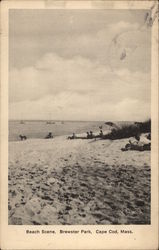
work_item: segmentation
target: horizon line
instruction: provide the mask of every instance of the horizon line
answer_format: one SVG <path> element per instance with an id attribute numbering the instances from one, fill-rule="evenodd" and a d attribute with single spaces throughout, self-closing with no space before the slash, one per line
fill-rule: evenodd
<path id="1" fill-rule="evenodd" d="M 145 121 L 151 119 L 151 117 L 149 118 L 147 118 L 143 120 L 142 119 L 140 120 L 136 119 L 138 120 L 110 120 L 112 119 L 104 120 L 72 120 L 58 119 L 52 120 L 54 119 L 8 119 L 8 121 L 46 121 L 61 122 L 111 122 L 109 121 L 114 122 L 128 122 L 141 121 Z"/>

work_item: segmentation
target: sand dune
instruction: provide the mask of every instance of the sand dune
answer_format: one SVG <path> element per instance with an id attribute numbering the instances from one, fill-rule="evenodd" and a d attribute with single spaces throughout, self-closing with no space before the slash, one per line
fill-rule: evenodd
<path id="1" fill-rule="evenodd" d="M 67 140 L 65 136 L 60 136 L 50 140 L 38 139 L 16 142 L 9 142 L 9 224 L 37 225 L 66 224 L 150 224 L 150 151 L 141 152 L 133 151 L 122 152 L 120 149 L 127 143 L 127 139 L 113 141 L 105 140 Z"/>

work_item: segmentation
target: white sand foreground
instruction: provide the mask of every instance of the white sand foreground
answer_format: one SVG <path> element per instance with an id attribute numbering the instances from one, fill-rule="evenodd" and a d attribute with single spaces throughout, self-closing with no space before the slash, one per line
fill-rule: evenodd
<path id="1" fill-rule="evenodd" d="M 144 152 L 132 151 L 122 152 L 120 149 L 129 141 L 126 139 L 113 141 L 107 140 L 67 140 L 65 136 L 60 136 L 50 140 L 40 139 L 36 139 L 14 142 L 9 142 L 9 203 L 8 207 L 9 211 L 9 224 L 29 225 L 46 225 L 69 224 L 73 225 L 82 224 L 150 224 L 150 151 L 142 151 Z"/>

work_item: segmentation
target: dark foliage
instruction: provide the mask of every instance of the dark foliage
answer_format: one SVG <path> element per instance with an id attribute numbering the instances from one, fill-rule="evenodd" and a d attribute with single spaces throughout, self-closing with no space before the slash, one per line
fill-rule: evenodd
<path id="1" fill-rule="evenodd" d="M 115 123 L 109 122 L 105 122 L 106 125 L 113 126 L 114 124 Z"/>
<path id="2" fill-rule="evenodd" d="M 151 119 L 148 120 L 144 122 L 140 123 L 139 122 L 139 126 L 138 124 L 141 133 L 146 133 L 151 132 Z"/>
<path id="3" fill-rule="evenodd" d="M 110 139 L 112 140 L 126 138 L 135 137 L 143 133 L 151 132 L 151 121 L 150 119 L 144 122 L 135 122 L 134 124 L 128 125 L 123 125 L 123 126 L 119 128 L 115 128 L 108 134 L 103 136 L 103 139 Z"/>

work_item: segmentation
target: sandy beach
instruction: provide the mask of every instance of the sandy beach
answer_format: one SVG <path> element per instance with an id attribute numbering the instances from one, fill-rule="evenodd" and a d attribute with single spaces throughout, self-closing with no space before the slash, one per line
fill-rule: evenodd
<path id="1" fill-rule="evenodd" d="M 9 142 L 9 203 L 8 207 L 9 211 L 9 224 L 24 225 L 50 225 L 65 224 L 69 225 L 100 224 L 150 224 L 150 151 L 133 151 L 121 152 L 121 148 L 129 141 L 126 139 L 110 141 L 111 140 L 67 140 L 65 136 L 58 136 L 51 140 L 37 139 L 32 139 L 24 141 Z"/>

